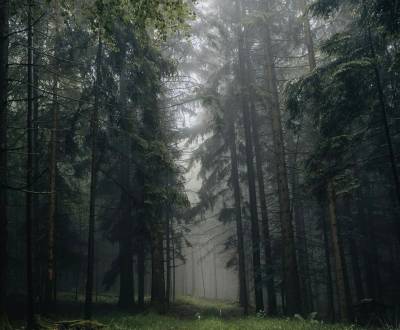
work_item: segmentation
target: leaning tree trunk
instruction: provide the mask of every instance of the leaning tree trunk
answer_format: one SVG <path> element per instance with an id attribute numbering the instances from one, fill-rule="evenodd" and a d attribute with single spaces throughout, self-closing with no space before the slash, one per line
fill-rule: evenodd
<path id="1" fill-rule="evenodd" d="M 245 147 L 246 159 L 247 175 L 249 195 L 251 230 L 251 236 L 253 264 L 254 294 L 255 292 L 255 306 L 257 311 L 264 311 L 262 277 L 261 266 L 260 243 L 259 223 L 258 216 L 257 201 L 255 179 L 255 175 L 253 159 L 253 145 L 251 129 L 251 121 L 248 100 L 247 84 L 246 61 L 244 51 L 245 42 L 244 39 L 244 34 L 239 23 L 236 31 L 238 40 L 239 72 L 238 78 L 241 89 L 241 107 L 243 119 L 243 123 L 245 134 Z M 236 1 L 237 16 L 240 22 L 242 15 L 242 10 L 239 1 Z"/>
<path id="2" fill-rule="evenodd" d="M 85 297 L 85 306 L 84 315 L 85 319 L 90 320 L 92 316 L 93 287 L 94 277 L 94 243 L 95 221 L 96 216 L 95 211 L 98 166 L 97 161 L 97 143 L 98 121 L 98 115 L 100 104 L 100 90 L 102 83 L 102 76 L 101 72 L 102 60 L 102 51 L 103 45 L 100 31 L 99 30 L 98 41 L 98 47 L 96 59 L 96 71 L 95 94 L 95 98 L 94 107 L 91 114 L 90 126 L 91 134 L 91 165 L 90 174 L 91 172 L 90 187 L 89 214 L 88 247 L 86 288 Z"/>
<path id="3" fill-rule="evenodd" d="M 269 103 L 271 114 L 274 150 L 276 159 L 276 166 L 278 189 L 280 209 L 280 215 L 282 236 L 283 256 L 283 276 L 284 290 L 286 298 L 286 313 L 292 315 L 302 311 L 297 261 L 291 210 L 288 183 L 288 178 L 286 164 L 286 157 L 281 116 L 277 81 L 272 51 L 271 33 L 268 21 L 265 26 L 265 56 L 267 80 L 267 84 L 270 94 Z M 268 13 L 269 9 L 268 0 L 265 0 L 265 7 Z"/>
<path id="4" fill-rule="evenodd" d="M 8 162 L 7 159 L 7 108 L 8 82 L 8 52 L 9 40 L 8 36 L 9 32 L 9 0 L 0 1 L 0 330 L 6 329 L 10 328 L 6 311 L 6 299 L 8 259 L 7 248 L 8 227 L 7 214 L 7 176 L 8 178 L 7 167 Z"/>

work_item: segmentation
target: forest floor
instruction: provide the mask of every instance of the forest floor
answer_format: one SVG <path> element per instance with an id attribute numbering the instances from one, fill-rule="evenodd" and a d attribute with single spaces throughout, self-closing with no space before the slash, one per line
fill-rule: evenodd
<path id="1" fill-rule="evenodd" d="M 160 315 L 149 309 L 144 312 L 124 312 L 118 311 L 116 307 L 108 301 L 100 301 L 96 304 L 94 318 L 108 329 L 113 330 L 132 330 L 136 329 L 151 330 L 190 330 L 194 329 L 205 330 L 290 330 L 363 330 L 353 325 L 327 324 L 316 321 L 303 320 L 300 318 L 291 319 L 275 318 L 269 318 L 262 315 L 243 317 L 241 310 L 236 304 L 220 301 L 211 300 L 186 297 L 180 297 L 175 303 L 171 304 L 169 311 L 166 315 Z M 66 301 L 66 304 L 60 303 L 60 308 L 62 304 L 62 312 L 57 312 L 52 319 L 56 320 L 70 320 L 77 319 L 81 313 L 79 305 Z M 14 324 L 14 329 L 23 329 L 23 325 L 20 321 Z"/>

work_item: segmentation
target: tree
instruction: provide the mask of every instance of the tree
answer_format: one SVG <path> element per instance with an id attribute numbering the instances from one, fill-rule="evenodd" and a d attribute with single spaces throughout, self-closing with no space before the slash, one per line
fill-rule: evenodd
<path id="1" fill-rule="evenodd" d="M 8 54 L 9 40 L 8 36 L 9 32 L 9 1 L 2 1 L 0 4 L 0 87 L 0 329 L 8 329 L 9 327 L 6 310 L 8 266 L 7 251 L 8 224 L 7 209 L 7 194 L 8 184 L 7 180 L 8 176 L 7 169 L 8 164 L 7 157 L 7 152 L 8 148 L 7 137 L 8 119 L 7 121 L 8 79 Z"/>

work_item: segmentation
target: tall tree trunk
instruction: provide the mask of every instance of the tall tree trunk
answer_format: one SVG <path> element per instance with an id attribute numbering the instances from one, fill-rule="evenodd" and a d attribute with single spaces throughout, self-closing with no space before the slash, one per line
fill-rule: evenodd
<path id="1" fill-rule="evenodd" d="M 139 244 L 138 252 L 137 265 L 138 271 L 137 269 L 138 277 L 138 302 L 139 308 L 143 309 L 144 307 L 144 303 L 145 283 L 145 251 L 144 242 L 141 242 L 141 244 Z"/>
<path id="2" fill-rule="evenodd" d="M 218 283 L 217 268 L 216 251 L 216 245 L 214 244 L 212 253 L 213 261 L 213 268 L 214 286 L 214 299 L 218 299 Z"/>
<path id="3" fill-rule="evenodd" d="M 168 210 L 167 212 L 165 229 L 166 229 L 166 264 L 166 303 L 168 307 L 170 303 L 171 293 L 171 222 L 170 213 L 172 213 Z"/>
<path id="4" fill-rule="evenodd" d="M 400 181 L 395 153 L 391 134 L 388 120 L 386 100 L 384 92 L 382 85 L 382 79 L 378 59 L 376 55 L 374 46 L 372 38 L 371 28 L 368 26 L 368 38 L 371 56 L 374 62 L 375 83 L 378 94 L 379 106 L 381 113 L 385 136 L 386 141 L 389 153 L 389 157 L 393 178 L 397 200 L 397 217 L 399 218 L 400 214 Z M 397 238 L 400 244 L 400 218 L 395 225 L 396 230 L 397 234 Z"/>
<path id="5" fill-rule="evenodd" d="M 192 288 L 191 293 L 192 297 L 195 297 L 196 295 L 196 279 L 195 266 L 194 249 L 192 245 L 191 249 L 191 253 L 192 265 L 191 269 L 192 273 L 191 272 L 192 282 Z"/>
<path id="6" fill-rule="evenodd" d="M 246 271 L 244 247 L 244 237 L 242 220 L 241 199 L 240 185 L 239 180 L 238 161 L 236 141 L 235 125 L 233 115 L 232 113 L 226 113 L 226 118 L 228 123 L 227 136 L 230 151 L 231 173 L 231 182 L 234 194 L 234 204 L 236 228 L 237 244 L 237 250 L 239 269 L 239 301 L 244 310 L 244 314 L 247 315 L 248 311 L 248 299 L 247 290 Z"/>
<path id="7" fill-rule="evenodd" d="M 251 120 L 249 107 L 246 65 L 244 50 L 245 45 L 244 34 L 239 23 L 236 31 L 238 40 L 239 70 L 238 80 L 241 87 L 241 107 L 243 119 L 243 123 L 245 134 L 245 143 L 246 161 L 250 208 L 252 252 L 253 262 L 253 271 L 255 302 L 256 311 L 264 311 L 262 278 L 261 265 L 260 241 L 257 201 L 253 157 L 253 145 L 251 127 Z M 236 6 L 238 22 L 240 22 L 242 15 L 242 10 L 239 1 L 236 1 Z"/>
<path id="8" fill-rule="evenodd" d="M 57 75 L 54 75 L 53 90 L 52 119 L 52 124 L 49 149 L 49 201 L 47 237 L 48 241 L 47 248 L 47 267 L 46 300 L 46 309 L 49 311 L 53 306 L 53 302 L 55 286 L 55 263 L 54 265 L 55 257 L 54 249 L 55 237 L 56 198 L 56 186 L 57 164 L 57 141 L 58 119 L 58 100 L 57 96 L 58 90 L 58 79 Z"/>
<path id="9" fill-rule="evenodd" d="M 267 82 L 268 90 L 270 94 L 269 103 L 271 114 L 274 150 L 276 159 L 277 178 L 280 210 L 280 215 L 282 235 L 283 257 L 283 275 L 286 299 L 286 311 L 289 316 L 302 311 L 297 262 L 291 211 L 286 163 L 286 157 L 282 125 L 277 81 L 272 51 L 271 34 L 268 21 L 265 26 L 265 55 Z M 265 0 L 265 7 L 269 13 L 269 7 L 268 0 Z"/>
<path id="10" fill-rule="evenodd" d="M 164 263 L 163 230 L 162 224 L 158 223 L 154 223 L 153 227 L 151 235 L 152 235 L 152 286 L 152 292 L 151 298 L 152 302 L 158 311 L 162 313 L 165 312 L 165 278 Z"/>
<path id="11" fill-rule="evenodd" d="M 8 36 L 9 32 L 9 0 L 2 0 L 0 3 L 0 328 L 1 330 L 10 328 L 6 311 L 7 279 L 8 262 L 7 243 L 8 233 L 7 204 L 7 189 L 8 183 L 7 162 L 7 150 L 8 146 L 7 139 L 7 116 L 8 82 L 8 52 L 9 40 Z"/>
<path id="12" fill-rule="evenodd" d="M 174 232 L 172 229 L 172 273 L 172 301 L 175 302 L 176 296 L 176 268 L 175 245 Z"/>
<path id="13" fill-rule="evenodd" d="M 295 152 L 293 168 L 292 191 L 293 199 L 292 204 L 294 221 L 296 229 L 296 237 L 298 254 L 299 270 L 299 281 L 302 293 L 304 307 L 304 311 L 309 312 L 313 311 L 313 294 L 311 277 L 311 273 L 309 267 L 308 248 L 306 232 L 305 226 L 304 207 L 302 200 L 299 196 L 299 173 L 297 169 L 297 150 Z M 303 12 L 304 44 L 305 43 L 307 50 L 308 60 L 310 71 L 314 70 L 316 67 L 316 62 L 313 39 L 312 37 L 311 28 L 306 6 L 306 1 L 301 0 L 301 4 Z M 300 135 L 296 138 L 300 139 Z M 294 149 L 298 149 L 296 145 Z"/>
<path id="14" fill-rule="evenodd" d="M 331 179 L 327 184 L 327 192 L 329 212 L 329 217 L 331 233 L 332 240 L 333 254 L 335 262 L 335 266 L 336 284 L 338 300 L 340 319 L 344 321 L 349 320 L 347 295 L 346 297 L 345 269 L 344 262 L 342 254 L 342 250 L 340 242 L 339 231 L 337 219 L 336 208 L 336 195 L 333 182 Z"/>
<path id="15" fill-rule="evenodd" d="M 251 113 L 252 129 L 255 152 L 257 179 L 259 194 L 259 200 L 261 208 L 261 221 L 263 236 L 264 240 L 263 241 L 266 275 L 266 282 L 267 286 L 268 302 L 267 310 L 269 315 L 275 315 L 277 312 L 277 304 L 274 279 L 274 268 L 272 256 L 271 242 L 269 226 L 269 221 L 265 190 L 262 153 L 259 137 L 259 133 L 258 118 L 254 102 L 251 100 Z"/>
<path id="16" fill-rule="evenodd" d="M 127 103 L 126 50 L 126 45 L 123 41 L 119 46 L 120 54 L 119 62 L 120 68 L 120 90 L 119 101 L 122 121 L 121 119 L 122 138 L 121 145 L 122 149 L 120 163 L 120 183 L 125 189 L 121 189 L 120 206 L 121 213 L 120 224 L 119 258 L 120 264 L 120 283 L 119 306 L 122 308 L 128 308 L 133 306 L 134 302 L 133 264 L 133 247 L 132 234 L 133 236 L 132 202 L 129 193 L 131 191 L 130 154 L 132 149 L 130 139 L 130 133 L 132 124 L 128 118 Z"/>
<path id="17" fill-rule="evenodd" d="M 330 254 L 330 249 L 328 229 L 326 218 L 326 211 L 325 207 L 321 207 L 324 211 L 321 217 L 321 221 L 323 236 L 324 249 L 324 253 L 326 268 L 326 280 L 327 296 L 328 310 L 330 314 L 328 317 L 332 323 L 335 319 L 335 315 L 334 292 L 333 287 L 332 270 Z"/>
<path id="18" fill-rule="evenodd" d="M 377 254 L 377 249 L 374 224 L 370 214 L 369 215 L 368 208 L 364 204 L 368 205 L 370 201 L 368 194 L 370 194 L 369 187 L 369 183 L 367 178 L 363 178 L 364 182 L 366 182 L 365 186 L 368 187 L 365 194 L 360 187 L 357 198 L 358 220 L 361 233 L 361 251 L 363 258 L 365 270 L 366 291 L 367 297 L 376 300 L 379 298 L 380 285 L 379 274 L 379 266 L 377 262 L 378 259 Z"/>
<path id="19" fill-rule="evenodd" d="M 351 265 L 356 296 L 358 302 L 365 298 L 363 283 L 359 261 L 360 259 L 358 245 L 355 237 L 357 237 L 355 221 L 351 209 L 351 204 L 352 200 L 350 195 L 344 196 L 344 205 L 343 205 L 345 212 L 345 216 L 347 217 L 346 222 L 350 223 L 350 231 L 348 235 L 348 241 L 350 253 Z"/>
<path id="20" fill-rule="evenodd" d="M 85 319 L 90 320 L 92 316 L 93 287 L 94 275 L 94 242 L 96 210 L 96 199 L 97 177 L 98 172 L 97 147 L 98 117 L 100 102 L 100 90 L 102 83 L 102 76 L 101 72 L 102 60 L 103 44 L 100 30 L 98 33 L 98 46 L 96 60 L 96 71 L 95 94 L 95 103 L 91 115 L 90 125 L 91 135 L 91 167 L 90 171 L 91 175 L 90 182 L 89 218 L 88 243 L 87 270 L 86 288 L 85 297 L 85 306 L 84 315 Z"/>
<path id="21" fill-rule="evenodd" d="M 27 56 L 28 60 L 27 71 L 27 116 L 26 123 L 27 148 L 26 171 L 26 202 L 25 206 L 26 216 L 26 268 L 27 274 L 26 278 L 27 282 L 27 329 L 29 330 L 35 328 L 34 315 L 34 303 L 33 280 L 33 260 L 32 227 L 32 191 L 33 157 L 33 123 L 32 119 L 33 111 L 33 16 L 33 12 L 34 0 L 28 0 L 28 16 L 27 29 L 28 39 Z"/>

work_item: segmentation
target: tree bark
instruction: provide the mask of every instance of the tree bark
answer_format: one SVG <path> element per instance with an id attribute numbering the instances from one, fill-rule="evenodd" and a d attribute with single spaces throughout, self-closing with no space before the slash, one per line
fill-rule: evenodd
<path id="1" fill-rule="evenodd" d="M 159 223 L 155 223 L 153 227 L 151 235 L 152 235 L 152 288 L 151 297 L 152 303 L 156 308 L 161 313 L 165 312 L 165 281 L 164 260 L 163 253 L 164 255 L 163 238 L 163 228 Z"/>
<path id="2" fill-rule="evenodd" d="M 55 286 L 55 255 L 54 250 L 55 236 L 56 199 L 56 186 L 57 164 L 57 141 L 58 119 L 58 100 L 57 96 L 58 90 L 58 80 L 57 75 L 54 75 L 53 90 L 52 119 L 52 124 L 49 149 L 49 200 L 47 237 L 48 241 L 47 248 L 47 267 L 46 300 L 46 310 L 49 311 L 53 306 L 53 302 Z"/>
<path id="3" fill-rule="evenodd" d="M 335 315 L 334 292 L 333 287 L 332 270 L 330 253 L 328 228 L 326 218 L 325 220 L 326 211 L 325 207 L 322 207 L 324 212 L 321 218 L 321 222 L 324 242 L 324 249 L 326 268 L 326 280 L 327 294 L 328 310 L 330 314 L 329 318 L 332 323 L 335 319 Z"/>
<path id="4" fill-rule="evenodd" d="M 119 308 L 129 308 L 134 305 L 133 258 L 133 243 L 132 239 L 133 233 L 132 203 L 131 198 L 127 192 L 131 192 L 131 177 L 130 154 L 132 149 L 130 139 L 131 123 L 128 117 L 127 104 L 126 47 L 126 45 L 123 40 L 119 46 L 120 54 L 119 62 L 120 68 L 120 88 L 119 102 L 121 114 L 121 128 L 122 132 L 121 143 L 122 151 L 120 159 L 120 183 L 125 189 L 121 189 L 120 204 L 121 215 L 120 222 L 119 245 L 120 281 Z"/>
<path id="5" fill-rule="evenodd" d="M 137 263 L 138 271 L 138 302 L 139 308 L 143 309 L 144 307 L 144 302 L 145 282 L 145 253 L 144 242 L 140 242 L 142 243 L 139 245 L 138 254 L 138 259 Z"/>
<path id="6" fill-rule="evenodd" d="M 231 112 L 226 114 L 228 124 L 227 135 L 228 144 L 229 144 L 231 168 L 231 182 L 234 194 L 234 204 L 236 228 L 237 244 L 237 249 L 239 272 L 239 301 L 244 310 L 244 314 L 248 315 L 248 297 L 247 292 L 246 269 L 245 263 L 244 242 L 243 226 L 242 221 L 241 198 L 240 185 L 239 180 L 238 161 L 236 141 L 235 125 L 233 115 Z"/>
<path id="7" fill-rule="evenodd" d="M 348 241 L 350 253 L 351 265 L 356 296 L 358 302 L 365 298 L 364 288 L 363 287 L 363 283 L 359 261 L 360 259 L 358 246 L 357 242 L 355 238 L 357 236 L 355 230 L 356 230 L 355 221 L 352 214 L 351 208 L 351 204 L 352 200 L 350 195 L 344 196 L 344 204 L 345 216 L 347 217 L 346 222 L 350 223 L 350 231 L 348 235 Z"/>
<path id="8" fill-rule="evenodd" d="M 170 303 L 171 293 L 171 224 L 170 213 L 168 209 L 166 219 L 166 273 L 167 271 L 166 278 L 166 303 L 168 307 Z"/>
<path id="9" fill-rule="evenodd" d="M 342 249 L 340 244 L 339 231 L 337 220 L 336 207 L 336 195 L 333 183 L 331 179 L 327 184 L 327 191 L 329 211 L 329 217 L 331 233 L 332 240 L 333 254 L 335 262 L 336 287 L 337 291 L 340 318 L 343 322 L 349 320 L 348 307 L 348 303 L 346 295 L 345 270 L 344 265 L 344 261 L 342 257 Z"/>
<path id="10" fill-rule="evenodd" d="M 8 233 L 7 202 L 7 196 L 8 176 L 7 169 L 8 163 L 7 150 L 8 146 L 7 139 L 7 110 L 8 106 L 7 102 L 8 96 L 8 54 L 9 40 L 8 36 L 9 32 L 9 0 L 2 0 L 0 3 L 0 329 L 11 329 L 9 324 L 6 310 L 7 290 L 8 264 L 8 255 L 7 251 Z"/>
<path id="11" fill-rule="evenodd" d="M 34 0 L 28 0 L 28 12 L 27 33 L 28 37 L 27 52 L 27 110 L 26 127 L 27 147 L 26 170 L 26 191 L 25 196 L 26 200 L 25 204 L 26 220 L 26 270 L 27 274 L 26 278 L 27 282 L 27 330 L 35 329 L 34 312 L 33 272 L 33 255 L 32 232 L 33 223 L 32 215 L 33 211 L 32 206 L 32 194 L 31 192 L 33 180 L 32 176 L 33 174 L 33 122 L 32 118 L 33 114 L 33 16 L 33 12 Z"/>
<path id="12" fill-rule="evenodd" d="M 87 274 L 86 284 L 84 317 L 89 321 L 92 317 L 93 285 L 94 277 L 94 242 L 96 210 L 96 200 L 97 178 L 98 170 L 97 147 L 98 115 L 100 104 L 100 90 L 102 83 L 102 76 L 101 72 L 102 60 L 103 44 L 100 30 L 98 33 L 98 46 L 96 60 L 96 71 L 95 94 L 95 103 L 91 115 L 90 125 L 91 135 L 91 165 L 90 174 L 91 172 L 90 187 L 89 214 L 88 247 Z"/>
<path id="13" fill-rule="evenodd" d="M 264 176 L 262 163 L 263 163 L 261 147 L 259 137 L 259 133 L 258 118 L 254 102 L 251 100 L 251 115 L 252 129 L 255 153 L 257 179 L 259 194 L 259 199 L 261 210 L 261 223 L 263 235 L 264 256 L 265 260 L 266 278 L 268 301 L 267 311 L 269 315 L 276 315 L 277 311 L 277 306 L 276 293 L 274 279 L 274 268 L 272 256 L 271 242 L 269 226 L 268 208 L 267 207 L 265 191 Z"/>

